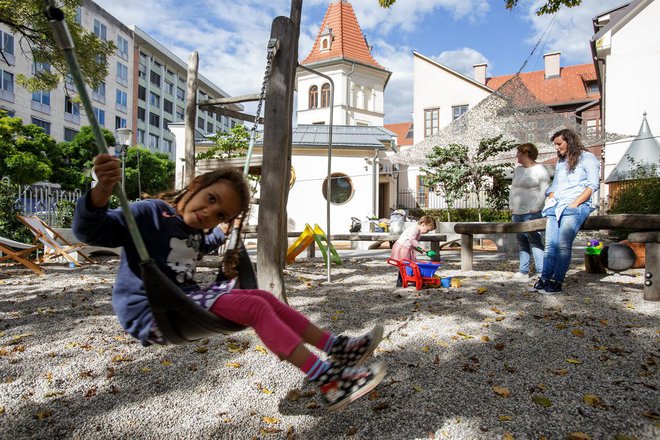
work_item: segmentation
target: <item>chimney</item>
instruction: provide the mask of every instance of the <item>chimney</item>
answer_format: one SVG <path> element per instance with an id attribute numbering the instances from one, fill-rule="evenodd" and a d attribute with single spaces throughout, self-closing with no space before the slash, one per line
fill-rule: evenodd
<path id="1" fill-rule="evenodd" d="M 548 53 L 544 55 L 545 69 L 545 79 L 555 78 L 556 77 L 560 77 L 560 56 L 561 52 L 551 52 L 553 53 Z"/>
<path id="2" fill-rule="evenodd" d="M 474 79 L 481 84 L 485 85 L 486 83 L 486 76 L 487 64 L 485 63 L 481 63 L 483 64 L 479 64 L 473 65 L 474 73 Z"/>

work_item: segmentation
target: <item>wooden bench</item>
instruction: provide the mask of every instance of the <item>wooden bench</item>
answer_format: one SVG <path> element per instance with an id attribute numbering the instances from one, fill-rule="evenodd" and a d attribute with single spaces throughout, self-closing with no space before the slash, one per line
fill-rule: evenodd
<path id="1" fill-rule="evenodd" d="M 660 215 L 650 214 L 615 214 L 611 215 L 601 215 L 589 216 L 580 230 L 620 230 L 655 231 L 655 235 L 651 234 L 639 235 L 631 234 L 632 239 L 647 243 L 647 254 L 649 245 L 652 252 L 658 252 L 656 246 L 660 246 L 657 239 L 657 234 L 660 229 Z M 470 222 L 456 224 L 454 228 L 455 232 L 461 234 L 461 270 L 473 270 L 473 248 L 474 234 L 502 234 L 541 231 L 545 231 L 546 218 L 542 218 L 525 222 L 470 223 Z M 654 274 L 660 274 L 657 255 L 646 260 L 647 273 Z M 657 291 L 659 282 L 652 279 L 651 286 Z"/>

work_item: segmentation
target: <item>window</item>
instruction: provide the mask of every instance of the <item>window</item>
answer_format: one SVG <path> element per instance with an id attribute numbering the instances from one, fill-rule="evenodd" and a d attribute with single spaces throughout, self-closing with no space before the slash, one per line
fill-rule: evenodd
<path id="1" fill-rule="evenodd" d="M 586 84 L 586 90 L 588 95 L 591 95 L 599 93 L 599 89 L 597 81 L 588 81 Z"/>
<path id="2" fill-rule="evenodd" d="M 66 96 L 65 95 L 64 113 L 64 117 L 65 121 L 67 121 L 75 123 L 80 124 L 80 104 L 72 102 L 70 97 Z"/>
<path id="3" fill-rule="evenodd" d="M 76 6 L 75 12 L 76 12 L 75 18 L 74 20 L 76 23 L 80 25 L 82 22 L 82 15 L 81 6 Z"/>
<path id="4" fill-rule="evenodd" d="M 324 83 L 321 89 L 321 107 L 328 107 L 330 104 L 330 84 L 328 83 Z"/>
<path id="5" fill-rule="evenodd" d="M 161 87 L 161 76 L 156 72 L 152 70 L 151 72 L 150 70 L 150 80 L 151 84 L 152 84 L 159 88 Z"/>
<path id="6" fill-rule="evenodd" d="M 39 103 L 46 106 L 50 106 L 50 92 L 41 91 L 37 91 L 32 93 L 32 101 Z"/>
<path id="7" fill-rule="evenodd" d="M 116 78 L 118 83 L 125 85 L 129 84 L 128 83 L 128 67 L 125 65 L 119 62 L 117 62 L 117 74 Z"/>
<path id="8" fill-rule="evenodd" d="M 42 128 L 47 135 L 50 135 L 51 129 L 51 125 L 49 122 L 45 121 L 32 117 L 31 122 L 33 124 L 38 126 Z"/>
<path id="9" fill-rule="evenodd" d="M 146 111 L 144 108 L 140 107 L 138 107 L 137 112 L 137 117 L 139 120 L 144 122 L 146 118 Z"/>
<path id="10" fill-rule="evenodd" d="M 149 134 L 149 147 L 157 150 L 159 145 L 159 137 L 153 134 Z"/>
<path id="11" fill-rule="evenodd" d="M 172 114 L 173 112 L 173 102 L 168 100 L 169 99 L 164 99 L 163 102 L 163 108 L 166 113 Z"/>
<path id="12" fill-rule="evenodd" d="M 96 88 L 92 89 L 92 99 L 104 104 L 105 104 L 105 100 L 106 88 L 105 82 L 101 82 Z"/>
<path id="13" fill-rule="evenodd" d="M 121 90 L 117 89 L 116 92 L 116 109 L 120 111 L 125 112 L 127 111 L 127 93 Z"/>
<path id="14" fill-rule="evenodd" d="M 138 129 L 137 132 L 137 143 L 143 145 L 145 144 L 145 131 L 141 129 Z"/>
<path id="15" fill-rule="evenodd" d="M 160 117 L 159 115 L 152 112 L 150 112 L 149 115 L 149 124 L 155 127 L 160 128 Z"/>
<path id="16" fill-rule="evenodd" d="M 124 128 L 126 128 L 127 124 L 127 120 L 124 118 L 117 116 L 115 118 L 115 129 Z"/>
<path id="17" fill-rule="evenodd" d="M 348 202 L 352 197 L 354 193 L 354 190 L 352 182 L 349 176 L 342 173 L 332 173 L 330 187 L 331 192 L 330 199 L 330 203 L 339 205 Z M 323 196 L 327 201 L 327 177 L 322 184 L 322 192 Z"/>
<path id="18" fill-rule="evenodd" d="M 93 109 L 94 115 L 101 126 L 105 126 L 105 111 L 101 109 L 94 107 Z"/>
<path id="19" fill-rule="evenodd" d="M 94 19 L 93 33 L 98 37 L 104 41 L 107 41 L 107 30 L 106 26 L 96 19 Z"/>
<path id="20" fill-rule="evenodd" d="M 586 129 L 587 134 L 593 135 L 598 134 L 601 132 L 601 122 L 600 118 L 591 118 L 593 119 L 588 119 L 585 121 Z"/>
<path id="21" fill-rule="evenodd" d="M 461 105 L 459 106 L 453 106 L 452 109 L 452 120 L 456 120 L 457 119 L 461 116 L 468 111 L 468 105 Z"/>
<path id="22" fill-rule="evenodd" d="M 146 79 L 146 74 L 147 68 L 144 64 L 140 63 L 139 62 L 138 73 L 138 77 L 144 79 Z"/>
<path id="23" fill-rule="evenodd" d="M 13 35 L 0 30 L 0 48 L 3 53 L 4 57 L 10 65 L 15 63 L 14 52 L 14 37 Z"/>
<path id="24" fill-rule="evenodd" d="M 167 152 L 172 152 L 172 140 L 166 139 L 164 139 L 163 142 L 163 150 Z"/>
<path id="25" fill-rule="evenodd" d="M 425 176 L 417 176 L 417 184 L 416 203 L 421 207 L 428 207 L 428 188 L 425 183 Z"/>
<path id="26" fill-rule="evenodd" d="M 166 94 L 173 95 L 174 93 L 174 84 L 166 80 L 164 82 L 164 90 Z"/>
<path id="27" fill-rule="evenodd" d="M 150 99 L 149 101 L 151 105 L 155 107 L 160 108 L 160 96 L 152 92 L 150 92 Z"/>
<path id="28" fill-rule="evenodd" d="M 32 73 L 34 74 L 44 72 L 50 72 L 50 63 L 46 62 L 40 62 L 34 61 L 32 67 Z"/>
<path id="29" fill-rule="evenodd" d="M 75 137 L 79 132 L 75 130 L 68 128 L 65 127 L 64 130 L 64 140 L 68 142 L 69 142 L 73 141 Z"/>
<path id="30" fill-rule="evenodd" d="M 314 86 L 310 87 L 309 92 L 308 108 L 310 109 L 317 108 L 318 106 L 318 87 L 314 85 Z"/>
<path id="31" fill-rule="evenodd" d="M 172 121 L 165 118 L 163 118 L 163 128 L 167 129 L 171 123 Z"/>
<path id="32" fill-rule="evenodd" d="M 138 99 L 143 100 L 141 101 L 146 101 L 146 88 L 142 86 L 138 86 Z"/>
<path id="33" fill-rule="evenodd" d="M 182 88 L 178 87 L 177 88 L 177 99 L 183 101 L 185 101 L 185 92 Z"/>
<path id="34" fill-rule="evenodd" d="M 117 48 L 117 52 L 118 56 L 126 60 L 128 60 L 128 40 L 126 39 L 122 36 L 121 35 L 117 35 L 117 41 L 116 39 Z"/>
<path id="35" fill-rule="evenodd" d="M 198 117 L 197 121 L 197 125 L 199 129 L 204 130 L 205 126 L 204 119 L 202 117 Z"/>
<path id="36" fill-rule="evenodd" d="M 177 106 L 176 109 L 176 116 L 175 121 L 182 121 L 185 119 L 185 115 L 184 110 L 182 107 Z"/>
<path id="37" fill-rule="evenodd" d="M 213 123 L 207 121 L 207 132 L 212 133 L 214 133 L 214 127 Z"/>
<path id="38" fill-rule="evenodd" d="M 427 137 L 431 136 L 439 131 L 439 111 L 438 107 L 433 109 L 428 109 L 424 110 L 424 136 Z"/>
<path id="39" fill-rule="evenodd" d="M 0 70 L 1 77 L 0 78 L 0 86 L 1 91 L 0 96 L 2 99 L 7 100 L 13 102 L 14 100 L 14 76 L 12 73 L 4 71 L 5 70 Z"/>

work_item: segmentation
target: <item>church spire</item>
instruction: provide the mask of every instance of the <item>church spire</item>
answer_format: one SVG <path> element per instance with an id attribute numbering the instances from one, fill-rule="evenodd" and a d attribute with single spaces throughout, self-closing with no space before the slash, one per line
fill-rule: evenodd
<path id="1" fill-rule="evenodd" d="M 380 69 L 385 70 L 373 57 L 369 46 L 359 24 L 352 6 L 347 0 L 333 0 L 327 10 L 311 52 L 300 64 L 306 65 L 328 60 L 342 59 L 356 62 Z"/>

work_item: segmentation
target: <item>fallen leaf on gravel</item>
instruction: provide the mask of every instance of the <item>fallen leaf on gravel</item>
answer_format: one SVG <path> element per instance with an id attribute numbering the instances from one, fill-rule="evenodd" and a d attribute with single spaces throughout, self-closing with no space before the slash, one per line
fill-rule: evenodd
<path id="1" fill-rule="evenodd" d="M 567 435 L 567 440 L 591 440 L 591 437 L 587 434 L 583 432 L 572 432 Z"/>
<path id="2" fill-rule="evenodd" d="M 489 309 L 499 315 L 504 314 L 504 312 L 503 312 L 497 308 L 493 307 Z"/>
<path id="3" fill-rule="evenodd" d="M 575 358 L 568 358 L 567 357 L 566 362 L 573 364 L 580 364 L 584 363 L 579 359 Z"/>
<path id="4" fill-rule="evenodd" d="M 509 432 L 505 432 L 503 435 L 502 439 L 505 440 L 515 440 L 515 437 Z"/>
<path id="5" fill-rule="evenodd" d="M 47 398 L 53 398 L 58 397 L 64 395 L 64 393 L 63 391 L 55 390 L 54 391 L 50 391 L 45 394 L 44 397 Z"/>
<path id="6" fill-rule="evenodd" d="M 538 396 L 532 396 L 532 401 L 537 404 L 546 408 L 552 406 L 552 401 L 546 397 L 540 396 L 536 395 Z"/>
<path id="7" fill-rule="evenodd" d="M 314 402 L 309 402 L 306 406 L 306 408 L 311 409 L 315 409 L 319 407 L 318 403 Z"/>
<path id="8" fill-rule="evenodd" d="M 423 391 L 423 388 L 419 385 L 413 384 L 411 388 L 417 392 L 419 392 Z"/>
<path id="9" fill-rule="evenodd" d="M 552 371 L 552 372 L 557 375 L 564 376 L 569 374 L 569 370 L 565 369 L 556 369 Z"/>
<path id="10" fill-rule="evenodd" d="M 120 354 L 121 355 L 116 355 L 112 357 L 112 362 L 116 363 L 123 362 L 129 362 L 133 360 L 131 357 L 126 355 Z"/>
<path id="11" fill-rule="evenodd" d="M 601 404 L 601 401 L 598 396 L 591 394 L 585 394 L 583 397 L 584 402 L 588 405 L 594 407 L 595 407 Z"/>
<path id="12" fill-rule="evenodd" d="M 499 415 L 498 418 L 501 421 L 511 421 L 513 420 L 513 416 Z"/>
<path id="13" fill-rule="evenodd" d="M 227 348 L 230 353 L 241 352 L 245 350 L 247 348 L 245 347 L 232 342 L 228 342 L 230 343 L 227 343 Z"/>
<path id="14" fill-rule="evenodd" d="M 286 399 L 290 401 L 296 401 L 300 399 L 301 395 L 300 391 L 296 389 L 292 389 L 294 390 L 290 390 L 287 394 Z"/>
<path id="15" fill-rule="evenodd" d="M 257 389 L 262 392 L 269 395 L 273 393 L 274 392 L 265 387 L 260 383 L 257 383 Z"/>
<path id="16" fill-rule="evenodd" d="M 358 431 L 358 429 L 354 426 L 349 426 L 348 431 L 347 429 L 346 435 L 351 436 L 355 435 Z"/>
<path id="17" fill-rule="evenodd" d="M 451 345 L 448 342 L 444 341 L 438 341 L 437 344 L 438 345 L 444 348 L 447 348 Z"/>
<path id="18" fill-rule="evenodd" d="M 51 416 L 53 413 L 53 411 L 51 410 L 43 410 L 45 411 L 38 412 L 34 417 L 38 420 L 42 420 L 46 418 Z"/>
<path id="19" fill-rule="evenodd" d="M 485 335 L 480 337 L 481 341 L 485 342 L 489 342 L 490 340 L 491 339 L 487 336 Z"/>
<path id="20" fill-rule="evenodd" d="M 159 362 L 164 366 L 169 366 L 173 365 L 172 361 L 166 359 Z"/>
<path id="21" fill-rule="evenodd" d="M 487 288 L 483 287 L 479 287 L 478 289 L 477 287 L 477 293 L 481 295 L 482 294 L 486 293 L 487 292 Z"/>
<path id="22" fill-rule="evenodd" d="M 636 439 L 638 438 L 629 436 L 622 434 L 616 434 L 614 437 L 615 440 L 638 440 Z"/>
<path id="23" fill-rule="evenodd" d="M 238 362 L 226 362 L 226 366 L 228 367 L 235 368 L 240 368 L 241 366 L 242 365 Z"/>
<path id="24" fill-rule="evenodd" d="M 260 352 L 264 354 L 268 354 L 268 351 L 263 347 L 259 345 L 256 345 L 254 350 Z"/>
<path id="25" fill-rule="evenodd" d="M 430 351 L 430 347 L 428 346 L 423 346 L 421 349 L 422 352 L 426 352 L 425 353 Z"/>
<path id="26" fill-rule="evenodd" d="M 565 329 L 569 327 L 565 324 L 559 323 L 555 325 L 555 328 L 560 329 Z"/>
<path id="27" fill-rule="evenodd" d="M 282 432 L 282 430 L 277 428 L 271 427 L 268 427 L 264 428 L 260 428 L 260 433 L 262 436 L 266 434 L 272 434 Z"/>
<path id="28" fill-rule="evenodd" d="M 463 332 L 458 331 L 457 334 L 465 339 L 472 339 L 475 337 Z"/>
<path id="29" fill-rule="evenodd" d="M 373 411 L 377 411 L 384 410 L 390 407 L 389 403 L 387 402 L 381 402 L 373 407 L 372 409 Z"/>
<path id="30" fill-rule="evenodd" d="M 492 389 L 494 392 L 502 397 L 507 398 L 511 395 L 511 393 L 509 389 L 504 387 L 498 386 L 493 386 Z"/>
<path id="31" fill-rule="evenodd" d="M 195 350 L 195 352 L 202 354 L 207 353 L 209 349 L 205 346 L 201 346 L 203 347 L 197 347 Z"/>
<path id="32" fill-rule="evenodd" d="M 271 424 L 275 424 L 279 423 L 280 420 L 276 418 L 272 417 L 265 416 L 261 419 L 265 422 Z"/>
<path id="33" fill-rule="evenodd" d="M 495 349 L 500 351 L 504 349 L 506 345 L 503 343 L 498 343 L 496 344 L 495 345 Z"/>
<path id="34" fill-rule="evenodd" d="M 652 420 L 660 420 L 660 415 L 656 413 L 653 411 L 649 411 L 642 413 L 642 417 L 643 416 Z"/>
<path id="35" fill-rule="evenodd" d="M 0 409 L 0 415 L 5 413 L 6 410 L 4 406 L 1 406 Z"/>
<path id="36" fill-rule="evenodd" d="M 583 337 L 584 335 L 584 331 L 580 329 L 575 329 L 571 331 L 572 334 L 578 337 Z"/>

